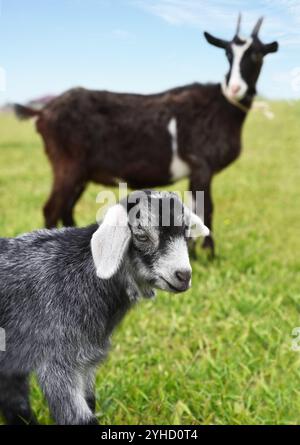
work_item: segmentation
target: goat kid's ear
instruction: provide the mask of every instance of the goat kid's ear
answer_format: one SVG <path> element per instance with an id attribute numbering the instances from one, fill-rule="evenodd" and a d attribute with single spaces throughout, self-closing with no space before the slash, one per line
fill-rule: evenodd
<path id="1" fill-rule="evenodd" d="M 225 49 L 228 45 L 228 42 L 225 40 L 214 37 L 214 36 L 207 32 L 204 32 L 204 35 L 208 43 L 219 48 Z"/>
<path id="2" fill-rule="evenodd" d="M 189 236 L 193 238 L 196 238 L 200 236 L 204 237 L 209 236 L 210 232 L 210 231 L 206 225 L 205 227 L 205 225 L 199 216 L 192 212 L 191 211 L 190 222 L 190 232 Z"/>
<path id="3" fill-rule="evenodd" d="M 277 52 L 279 47 L 278 42 L 276 41 L 273 42 L 268 44 L 264 44 L 263 47 L 263 54 L 265 55 L 271 53 Z"/>
<path id="4" fill-rule="evenodd" d="M 117 204 L 109 209 L 106 214 L 103 221 L 93 236 L 91 242 L 91 248 L 97 276 L 102 279 L 109 279 L 116 273 L 121 263 L 128 246 L 131 237 L 131 233 L 128 224 L 128 218 L 126 209 L 121 204 Z"/>

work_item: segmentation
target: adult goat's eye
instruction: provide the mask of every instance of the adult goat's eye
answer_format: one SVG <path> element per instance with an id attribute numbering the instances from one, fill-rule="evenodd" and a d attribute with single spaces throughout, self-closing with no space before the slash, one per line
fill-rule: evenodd
<path id="1" fill-rule="evenodd" d="M 256 63 L 258 63 L 262 61 L 262 54 L 255 52 L 254 51 L 251 55 L 252 60 Z"/>

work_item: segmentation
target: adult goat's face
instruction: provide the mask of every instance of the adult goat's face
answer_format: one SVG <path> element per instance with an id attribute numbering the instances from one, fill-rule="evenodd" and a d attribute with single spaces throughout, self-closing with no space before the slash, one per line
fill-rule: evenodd
<path id="1" fill-rule="evenodd" d="M 146 191 L 133 193 L 125 200 L 109 209 L 102 223 L 93 236 L 92 245 L 92 251 L 98 277 L 105 279 L 111 278 L 121 266 L 122 262 L 126 261 L 140 286 L 144 287 L 161 289 L 173 292 L 182 292 L 190 288 L 192 271 L 189 259 L 187 241 L 190 236 L 207 236 L 210 232 L 202 223 L 201 219 L 184 206 L 175 193 Z"/>
<path id="2" fill-rule="evenodd" d="M 228 41 L 217 38 L 206 32 L 204 34 L 207 41 L 214 46 L 225 49 L 227 58 L 229 62 L 229 70 L 222 84 L 223 93 L 230 98 L 236 100 L 241 100 L 247 95 L 254 95 L 256 91 L 256 83 L 262 67 L 263 62 L 263 58 L 266 54 L 278 51 L 278 43 L 274 42 L 267 44 L 262 43 L 258 36 L 259 31 L 264 18 L 260 18 L 254 28 L 249 38 L 242 38 L 240 35 L 240 30 L 241 16 L 239 16 L 236 33 L 232 41 Z"/>

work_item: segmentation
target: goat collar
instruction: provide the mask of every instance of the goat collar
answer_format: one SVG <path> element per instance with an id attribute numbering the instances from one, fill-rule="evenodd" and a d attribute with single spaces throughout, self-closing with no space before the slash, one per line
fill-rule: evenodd
<path id="1" fill-rule="evenodd" d="M 224 84 L 221 84 L 222 88 L 221 88 L 223 96 L 224 96 L 227 101 L 233 105 L 238 108 L 246 114 L 247 114 L 250 109 L 251 109 L 251 105 L 249 106 L 247 106 L 243 104 L 237 100 L 234 99 L 228 96 L 224 90 L 223 85 Z"/>

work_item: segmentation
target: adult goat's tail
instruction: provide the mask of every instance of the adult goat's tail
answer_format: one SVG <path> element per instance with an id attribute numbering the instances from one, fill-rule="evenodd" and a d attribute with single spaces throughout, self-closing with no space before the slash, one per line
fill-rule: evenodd
<path id="1" fill-rule="evenodd" d="M 23 120 L 38 116 L 40 115 L 41 111 L 41 110 L 36 109 L 25 106 L 18 104 L 14 104 L 14 111 L 17 117 L 21 120 Z"/>

